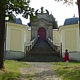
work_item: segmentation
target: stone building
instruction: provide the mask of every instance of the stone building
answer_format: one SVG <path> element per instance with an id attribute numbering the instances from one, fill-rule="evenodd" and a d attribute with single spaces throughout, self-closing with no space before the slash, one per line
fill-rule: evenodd
<path id="1" fill-rule="evenodd" d="M 56 51 L 60 52 L 60 56 L 63 57 L 64 57 L 65 48 L 66 49 L 68 49 L 70 54 L 70 59 L 75 60 L 76 60 L 80 61 L 80 38 L 79 29 L 78 18 L 74 17 L 72 18 L 66 19 L 63 26 L 61 26 L 57 29 L 53 29 L 53 16 L 50 14 L 49 14 L 48 10 L 46 10 L 44 11 L 42 7 L 41 10 L 42 11 L 36 11 L 37 18 L 30 22 L 31 26 L 30 27 L 25 25 L 14 23 L 8 22 L 7 28 L 6 43 L 6 53 L 5 55 L 6 59 L 18 59 L 22 58 L 26 56 L 26 51 L 31 51 L 38 39 L 41 41 L 47 41 L 49 45 L 50 45 L 53 50 L 52 51 L 56 50 Z"/>
<path id="2" fill-rule="evenodd" d="M 53 19 L 52 15 L 50 15 L 46 10 L 45 14 L 42 10 L 40 14 L 40 12 L 35 14 L 37 15 L 37 19 L 33 20 L 33 22 L 31 22 L 31 27 L 32 25 L 31 30 L 31 36 L 32 40 L 34 37 L 37 38 L 39 34 L 40 39 L 42 40 L 46 40 L 48 38 L 54 39 L 52 37 L 52 33 L 53 29 L 52 31 L 53 27 L 53 23 L 52 25 Z"/>

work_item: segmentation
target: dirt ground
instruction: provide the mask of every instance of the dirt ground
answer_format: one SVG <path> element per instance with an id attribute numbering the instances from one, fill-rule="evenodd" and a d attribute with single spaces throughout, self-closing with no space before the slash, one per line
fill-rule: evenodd
<path id="1" fill-rule="evenodd" d="M 52 67 L 52 64 L 49 62 L 25 62 L 30 65 L 29 67 L 21 68 L 20 69 L 21 74 L 20 79 L 21 80 L 63 80 L 59 78 L 57 74 L 53 71 L 51 67 Z"/>

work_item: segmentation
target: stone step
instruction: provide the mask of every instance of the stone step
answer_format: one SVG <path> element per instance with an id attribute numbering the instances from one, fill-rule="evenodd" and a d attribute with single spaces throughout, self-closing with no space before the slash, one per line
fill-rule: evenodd
<path id="1" fill-rule="evenodd" d="M 60 57 L 56 56 L 27 56 L 26 58 L 20 59 L 21 61 L 34 62 L 57 62 L 64 61 L 64 59 Z"/>
<path id="2" fill-rule="evenodd" d="M 52 55 L 57 56 L 59 56 L 60 53 L 55 53 L 48 43 L 47 41 L 37 41 L 37 42 L 32 49 L 31 51 L 30 49 L 30 51 L 26 53 L 26 55 L 39 56 L 45 56 L 43 55 L 47 56 L 45 55 L 50 56 L 54 56 Z"/>
<path id="3" fill-rule="evenodd" d="M 60 57 L 60 53 L 59 52 L 53 53 L 54 52 L 50 53 L 45 53 L 41 52 L 43 53 L 39 52 L 41 53 L 37 52 L 39 53 L 34 52 L 30 53 L 32 52 L 29 52 L 25 55 L 28 56 L 36 56 L 34 57 L 39 56 L 39 57 L 44 56 L 56 56 Z"/>
<path id="4" fill-rule="evenodd" d="M 33 53 L 31 52 L 36 53 L 53 53 L 55 51 L 48 49 L 34 49 L 29 52 Z"/>
<path id="5" fill-rule="evenodd" d="M 44 42 L 40 42 L 38 41 L 35 45 L 31 51 L 49 51 L 47 50 L 52 51 L 53 51 L 51 47 L 50 47 L 46 41 Z"/>

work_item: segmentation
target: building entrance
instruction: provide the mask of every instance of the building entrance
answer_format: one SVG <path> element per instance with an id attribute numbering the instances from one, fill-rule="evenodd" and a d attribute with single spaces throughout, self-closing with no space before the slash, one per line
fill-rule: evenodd
<path id="1" fill-rule="evenodd" d="M 45 41 L 46 39 L 46 32 L 45 28 L 42 27 L 38 29 L 38 32 L 39 40 Z"/>

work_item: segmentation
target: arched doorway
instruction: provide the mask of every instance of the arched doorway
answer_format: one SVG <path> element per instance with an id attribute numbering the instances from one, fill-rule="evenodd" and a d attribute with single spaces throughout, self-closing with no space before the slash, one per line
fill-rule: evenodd
<path id="1" fill-rule="evenodd" d="M 38 32 L 39 40 L 45 41 L 46 39 L 46 32 L 45 28 L 42 27 L 38 29 Z"/>

